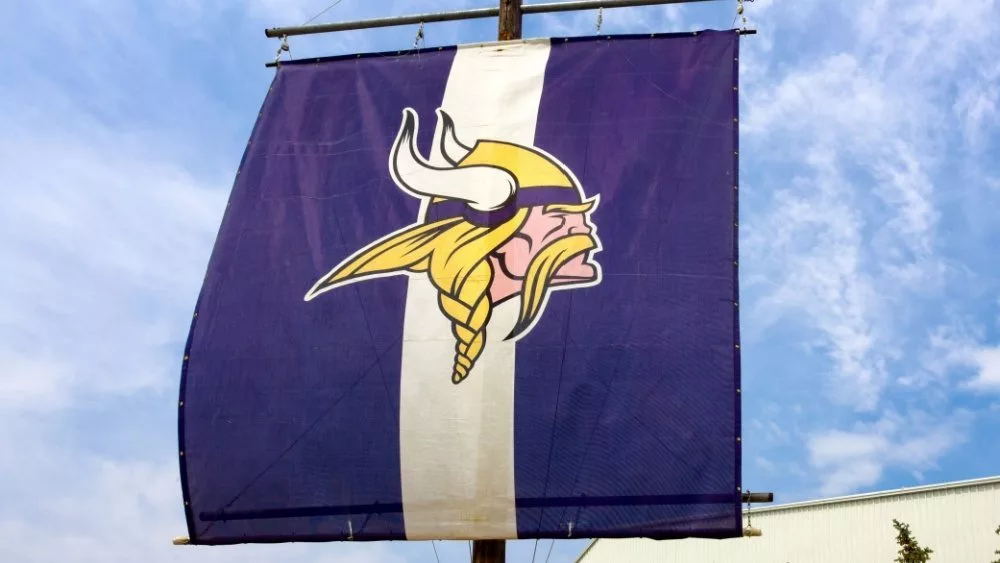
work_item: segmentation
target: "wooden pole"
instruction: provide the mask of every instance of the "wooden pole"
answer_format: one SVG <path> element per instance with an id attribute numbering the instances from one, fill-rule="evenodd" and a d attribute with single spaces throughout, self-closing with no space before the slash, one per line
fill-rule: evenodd
<path id="1" fill-rule="evenodd" d="M 498 40 L 505 41 L 522 38 L 522 0 L 500 0 L 499 7 Z M 472 563 L 505 563 L 505 540 L 477 540 L 473 542 Z"/>
<path id="2" fill-rule="evenodd" d="M 505 540 L 475 540 L 473 544 L 472 563 L 505 563 Z"/>
<path id="3" fill-rule="evenodd" d="M 522 0 L 500 0 L 499 13 L 498 39 L 502 41 L 517 39 L 522 38 L 522 9 L 521 11 Z"/>

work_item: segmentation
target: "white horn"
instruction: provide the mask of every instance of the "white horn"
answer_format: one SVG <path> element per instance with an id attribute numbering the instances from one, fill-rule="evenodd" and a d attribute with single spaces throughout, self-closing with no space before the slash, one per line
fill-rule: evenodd
<path id="1" fill-rule="evenodd" d="M 438 115 L 439 137 L 439 150 L 444 159 L 455 166 L 471 152 L 471 148 L 462 143 L 457 137 L 453 119 L 445 112 L 439 108 L 435 111 Z"/>
<path id="2" fill-rule="evenodd" d="M 516 182 L 510 174 L 498 168 L 486 166 L 473 166 L 458 168 L 441 168 L 433 166 L 418 153 L 415 144 L 418 117 L 411 108 L 404 108 L 403 120 L 390 154 L 390 174 L 399 187 L 415 195 L 433 197 L 440 197 L 464 201 L 472 208 L 481 211 L 488 211 L 500 208 L 516 191 Z"/>

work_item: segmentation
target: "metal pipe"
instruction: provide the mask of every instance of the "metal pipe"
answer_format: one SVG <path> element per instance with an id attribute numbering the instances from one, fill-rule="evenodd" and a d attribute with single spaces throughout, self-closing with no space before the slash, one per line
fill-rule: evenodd
<path id="1" fill-rule="evenodd" d="M 265 30 L 265 35 L 270 38 L 286 36 L 303 35 L 394 26 L 494 17 L 498 16 L 500 12 L 499 6 L 455 11 L 390 17 L 334 23 L 270 28 Z M 611 8 L 702 2 L 715 0 L 576 0 L 572 1 L 521 5 L 521 11 L 525 14 L 530 14 Z"/>
<path id="2" fill-rule="evenodd" d="M 741 35 L 757 35 L 757 30 L 753 29 L 742 29 L 737 31 Z M 265 68 L 274 68 L 283 64 L 279 61 L 271 61 L 264 64 Z M 680 34 L 676 32 L 667 32 L 663 33 L 658 33 L 648 34 L 651 36 L 678 35 Z M 393 54 L 400 55 L 408 51 L 403 50 L 392 50 L 384 52 L 387 54 Z M 304 60 L 319 62 L 322 59 L 313 57 Z M 297 62 L 294 60 L 290 60 L 285 63 L 292 63 Z M 684 32 L 689 34 L 698 32 Z M 378 55 L 378 53 L 372 53 L 372 55 Z"/>
<path id="3" fill-rule="evenodd" d="M 772 492 L 756 493 L 751 492 L 747 493 L 743 493 L 742 498 L 743 502 L 754 503 L 769 503 L 773 502 L 774 493 Z"/>
<path id="4" fill-rule="evenodd" d="M 315 25 L 271 28 L 265 30 L 266 36 L 272 38 L 286 36 L 303 35 L 394 26 L 490 17 L 496 16 L 500 13 L 498 7 L 467 10 L 381 18 Z"/>

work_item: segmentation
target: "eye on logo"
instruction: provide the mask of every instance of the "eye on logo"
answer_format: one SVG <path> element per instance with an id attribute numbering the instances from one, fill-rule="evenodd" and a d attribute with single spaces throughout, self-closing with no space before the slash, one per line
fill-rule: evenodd
<path id="1" fill-rule="evenodd" d="M 447 165 L 434 165 L 418 153 L 415 144 L 419 118 L 413 109 L 407 107 L 389 157 L 389 171 L 398 188 L 411 195 L 428 201 L 424 219 L 388 235 L 357 251 L 318 280 L 305 296 L 306 301 L 344 285 L 366 279 L 397 274 L 426 276 L 437 290 L 440 310 L 451 323 L 457 341 L 451 382 L 460 384 L 467 376 L 486 345 L 486 332 L 493 307 L 515 296 L 521 298 L 517 323 L 506 339 L 517 339 L 528 333 L 540 317 L 551 291 L 592 286 L 601 282 L 601 268 L 592 258 L 602 248 L 590 218 L 599 201 L 599 196 L 587 199 L 574 174 L 554 157 L 537 148 L 496 140 L 480 139 L 470 146 L 459 141 L 452 118 L 439 108 L 434 159 Z"/>

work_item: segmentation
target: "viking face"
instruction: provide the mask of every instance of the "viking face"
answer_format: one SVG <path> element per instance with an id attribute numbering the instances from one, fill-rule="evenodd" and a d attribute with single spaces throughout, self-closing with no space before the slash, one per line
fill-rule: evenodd
<path id="1" fill-rule="evenodd" d="M 546 285 L 561 287 L 590 284 L 599 280 L 599 268 L 589 255 L 600 248 L 590 216 L 597 199 L 586 201 L 575 177 L 563 164 L 541 150 L 503 142 L 481 140 L 471 147 L 458 140 L 452 119 L 439 108 L 436 150 L 439 161 L 446 162 L 448 166 L 435 166 L 421 157 L 414 144 L 417 117 L 407 108 L 392 154 L 394 180 L 405 190 L 431 198 L 426 221 L 458 217 L 487 228 L 509 221 L 521 210 L 527 210 L 526 219 L 513 236 L 490 256 L 495 268 L 491 297 L 497 302 L 522 289 L 532 263 L 544 255 L 546 250 L 554 251 L 560 242 L 575 241 L 576 252 L 568 255 L 565 250 L 559 256 L 561 261 Z"/>
<path id="2" fill-rule="evenodd" d="M 540 149 L 501 141 L 479 140 L 470 146 L 458 140 L 452 119 L 440 109 L 431 160 L 425 159 L 414 146 L 418 123 L 416 114 L 408 107 L 390 153 L 389 166 L 391 177 L 402 190 L 427 202 L 424 220 L 373 242 L 344 261 L 319 280 L 306 295 L 307 301 L 326 291 L 362 279 L 396 273 L 427 276 L 439 293 L 440 312 L 451 320 L 456 341 L 452 381 L 457 384 L 465 379 L 487 343 L 486 331 L 492 308 L 512 297 L 520 297 L 519 319 L 507 338 L 517 338 L 529 331 L 541 314 L 551 290 L 590 286 L 601 281 L 600 267 L 591 257 L 601 249 L 590 216 L 599 201 L 597 197 L 586 199 L 576 177 L 561 163 Z"/>
<path id="3" fill-rule="evenodd" d="M 514 279 L 523 280 L 529 263 L 547 246 L 565 237 L 572 235 L 581 235 L 593 237 L 594 227 L 585 213 L 559 210 L 547 210 L 542 206 L 531 207 L 524 225 L 516 234 L 496 252 L 497 261 L 504 274 Z M 596 280 L 598 273 L 597 266 L 590 260 L 589 253 L 585 252 L 573 256 L 556 271 L 552 279 L 553 285 L 577 284 Z"/>

